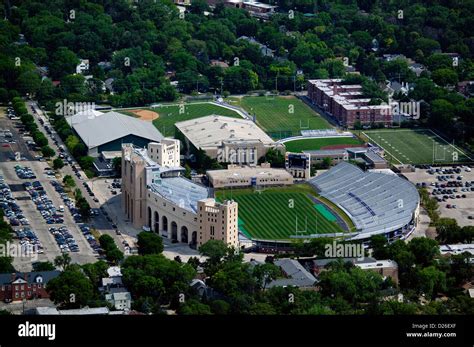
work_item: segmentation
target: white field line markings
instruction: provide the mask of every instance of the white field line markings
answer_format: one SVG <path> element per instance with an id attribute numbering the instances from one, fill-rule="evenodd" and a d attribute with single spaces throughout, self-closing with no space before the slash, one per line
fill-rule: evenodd
<path id="1" fill-rule="evenodd" d="M 384 148 L 385 151 L 393 158 L 401 164 L 403 165 L 404 163 L 402 162 L 396 157 L 387 150 Z M 377 144 L 379 146 L 383 148 L 382 146 L 369 136 L 364 132 L 363 131 L 364 136 L 365 136 L 370 140 Z M 389 145 L 391 146 L 390 143 Z"/>

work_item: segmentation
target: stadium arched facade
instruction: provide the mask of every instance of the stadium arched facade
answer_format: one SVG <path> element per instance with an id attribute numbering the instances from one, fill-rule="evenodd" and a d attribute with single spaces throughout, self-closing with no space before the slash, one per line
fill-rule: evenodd
<path id="1" fill-rule="evenodd" d="M 184 170 L 179 164 L 179 141 L 167 139 L 168 143 L 150 143 L 147 149 L 136 147 L 130 144 L 123 144 L 122 149 L 122 210 L 134 227 L 147 229 L 175 242 L 182 242 L 188 244 L 192 247 L 197 247 L 212 239 L 221 240 L 230 245 L 238 247 L 238 203 L 228 200 L 221 203 L 210 197 L 208 189 L 185 178 L 181 174 Z"/>

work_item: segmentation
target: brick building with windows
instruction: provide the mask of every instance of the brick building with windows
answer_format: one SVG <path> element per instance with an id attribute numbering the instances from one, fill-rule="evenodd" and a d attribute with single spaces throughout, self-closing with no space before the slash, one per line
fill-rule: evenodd
<path id="1" fill-rule="evenodd" d="M 0 300 L 7 302 L 16 301 L 21 301 L 24 299 L 49 298 L 49 295 L 46 290 L 46 286 L 49 281 L 59 275 L 61 271 L 41 271 L 43 272 L 15 273 L 8 273 L 0 274 Z"/>
<path id="2" fill-rule="evenodd" d="M 307 88 L 308 90 L 308 97 L 312 102 L 332 116 L 338 121 L 341 126 L 352 128 L 357 121 L 362 125 L 381 124 L 388 125 L 392 124 L 393 118 L 391 108 L 388 104 L 374 105 L 370 105 L 371 98 L 364 98 L 361 85 L 344 85 L 342 79 L 323 79 L 319 80 L 309 80 Z"/>

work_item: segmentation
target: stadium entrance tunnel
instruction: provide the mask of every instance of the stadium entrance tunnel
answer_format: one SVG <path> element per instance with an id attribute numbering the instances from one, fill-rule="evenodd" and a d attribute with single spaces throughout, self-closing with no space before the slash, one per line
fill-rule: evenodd
<path id="1" fill-rule="evenodd" d="M 195 231 L 192 232 L 191 240 L 190 247 L 195 249 L 197 245 L 197 232 Z"/>
<path id="2" fill-rule="evenodd" d="M 186 243 L 188 243 L 188 230 L 186 226 L 183 226 L 181 229 L 181 242 Z"/>
<path id="3" fill-rule="evenodd" d="M 168 227 L 168 220 L 166 216 L 163 216 L 162 219 L 162 231 L 163 235 L 166 235 L 167 237 Z"/>
<path id="4" fill-rule="evenodd" d="M 172 241 L 178 241 L 178 230 L 176 222 L 173 221 L 171 224 L 171 237 Z"/>
<path id="5" fill-rule="evenodd" d="M 155 211 L 154 214 L 154 231 L 155 233 L 159 233 L 159 216 L 158 212 Z M 150 227 L 151 229 L 151 226 Z"/>
<path id="6" fill-rule="evenodd" d="M 148 218 L 148 222 L 147 224 L 151 231 L 152 229 L 152 212 L 150 207 L 148 207 L 147 212 L 148 212 L 147 214 Z"/>

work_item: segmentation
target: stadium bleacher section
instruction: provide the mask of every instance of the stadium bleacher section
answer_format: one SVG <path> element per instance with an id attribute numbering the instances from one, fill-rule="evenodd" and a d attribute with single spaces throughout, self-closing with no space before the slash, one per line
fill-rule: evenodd
<path id="1" fill-rule="evenodd" d="M 409 182 L 397 176 L 376 172 L 365 172 L 353 165 L 346 162 L 341 163 L 322 174 L 310 180 L 309 183 L 315 187 L 320 194 L 340 207 L 353 221 L 358 231 L 357 235 L 351 239 L 365 239 L 377 234 L 385 234 L 389 239 L 406 237 L 414 228 L 418 214 L 419 196 L 416 187 Z"/>

